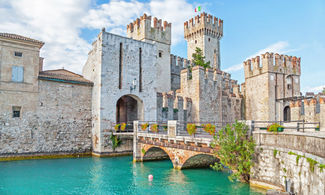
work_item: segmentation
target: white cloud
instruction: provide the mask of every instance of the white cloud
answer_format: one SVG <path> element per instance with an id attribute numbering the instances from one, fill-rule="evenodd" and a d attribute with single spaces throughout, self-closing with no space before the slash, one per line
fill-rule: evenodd
<path id="1" fill-rule="evenodd" d="M 171 23 L 172 23 L 172 40 L 173 44 L 175 44 L 179 42 L 183 37 L 184 27 L 184 22 L 188 20 L 194 16 L 194 9 L 193 5 L 192 5 L 188 3 L 184 0 L 165 0 L 161 1 L 157 0 L 153 0 L 148 4 L 150 4 L 150 8 L 151 12 L 152 15 L 167 21 Z"/>
<path id="2" fill-rule="evenodd" d="M 41 51 L 41 56 L 45 57 L 45 69 L 51 69 L 64 67 L 72 71 L 81 72 L 81 68 L 87 58 L 87 54 L 90 48 L 89 44 L 78 35 L 81 27 L 79 20 L 88 10 L 90 4 L 90 0 L 77 0 L 73 1 L 63 0 L 48 1 L 36 0 L 14 0 L 9 2 L 1 1 L 0 4 L 0 12 L 1 18 L 5 18 L 5 20 L 0 20 L 0 32 L 6 32 L 18 34 L 40 40 L 45 42 L 45 44 Z"/>
<path id="3" fill-rule="evenodd" d="M 91 4 L 93 0 L 32 0 L 12 0 L 10 1 L 0 0 L 0 32 L 5 32 L 18 34 L 40 40 L 46 43 L 41 50 L 41 56 L 45 58 L 44 65 L 44 69 L 52 69 L 65 67 L 67 69 L 80 73 L 85 62 L 91 46 L 87 41 L 82 38 L 80 34 L 82 29 L 100 29 L 105 26 L 107 31 L 126 36 L 126 25 L 145 13 L 147 13 L 172 23 L 172 37 L 173 43 L 177 43 L 183 36 L 183 22 L 193 16 L 193 6 L 184 0 L 152 0 L 146 3 L 134 0 L 128 1 L 122 1 L 112 0 L 107 3 L 91 8 Z M 88 39 L 92 40 L 92 36 Z"/>
<path id="4" fill-rule="evenodd" d="M 282 54 L 287 54 L 285 53 L 296 51 L 301 49 L 290 49 L 289 46 L 290 46 L 288 42 L 286 41 L 280 41 L 278 42 L 277 42 L 268 46 L 265 48 L 258 51 L 252 55 L 246 58 L 246 60 L 257 56 L 263 54 L 267 52 L 270 52 Z M 226 72 L 233 72 L 238 71 L 243 69 L 243 64 L 241 63 L 228 67 L 230 68 L 225 69 Z"/>
<path id="5" fill-rule="evenodd" d="M 318 93 L 319 92 L 323 91 L 324 88 L 325 90 L 325 85 L 320 85 L 322 86 L 311 87 L 307 87 L 302 90 L 303 93 L 310 92 Z"/>

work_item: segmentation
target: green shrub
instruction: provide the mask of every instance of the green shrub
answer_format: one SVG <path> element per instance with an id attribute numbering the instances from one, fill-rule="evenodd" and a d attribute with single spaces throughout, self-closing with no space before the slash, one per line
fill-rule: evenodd
<path id="1" fill-rule="evenodd" d="M 216 154 L 219 159 L 221 164 L 227 167 L 233 171 L 231 175 L 228 178 L 232 181 L 236 179 L 239 179 L 245 182 L 249 182 L 250 176 L 250 171 L 253 164 L 252 158 L 254 153 L 255 143 L 252 137 L 248 136 L 248 126 L 243 123 L 237 122 L 231 125 L 228 125 L 222 129 L 214 136 L 214 141 L 210 144 L 214 147 L 219 145 L 219 149 Z M 216 170 L 222 170 L 224 167 L 217 163 L 211 167 Z"/>
<path id="2" fill-rule="evenodd" d="M 267 131 L 270 132 L 278 132 L 278 128 L 284 128 L 284 127 L 276 123 L 274 123 L 272 124 L 267 127 Z"/>
<path id="3" fill-rule="evenodd" d="M 187 125 L 187 131 L 189 135 L 192 135 L 196 133 L 197 128 L 195 124 L 190 123 L 188 124 Z"/>

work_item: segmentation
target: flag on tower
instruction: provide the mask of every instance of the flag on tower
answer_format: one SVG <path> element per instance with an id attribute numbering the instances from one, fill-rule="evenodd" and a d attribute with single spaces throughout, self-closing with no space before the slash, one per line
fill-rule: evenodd
<path id="1" fill-rule="evenodd" d="M 195 8 L 195 12 L 200 12 L 201 10 L 201 6 L 199 6 Z"/>

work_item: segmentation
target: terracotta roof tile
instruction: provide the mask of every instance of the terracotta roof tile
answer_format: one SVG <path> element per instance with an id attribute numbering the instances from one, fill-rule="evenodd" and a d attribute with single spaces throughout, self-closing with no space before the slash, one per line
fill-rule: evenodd
<path id="1" fill-rule="evenodd" d="M 39 74 L 39 79 L 44 80 L 50 80 L 60 82 L 64 82 L 80 84 L 89 85 L 93 85 L 93 82 L 86 79 L 83 76 L 72 72 L 64 69 L 58 69 L 56 70 L 51 70 L 41 71 Z"/>
<path id="2" fill-rule="evenodd" d="M 19 35 L 15 34 L 7 33 L 0 33 L 0 37 L 8 38 L 12 39 L 21 40 L 34 43 L 39 44 L 41 48 L 44 44 L 44 42 L 33 39 Z"/>

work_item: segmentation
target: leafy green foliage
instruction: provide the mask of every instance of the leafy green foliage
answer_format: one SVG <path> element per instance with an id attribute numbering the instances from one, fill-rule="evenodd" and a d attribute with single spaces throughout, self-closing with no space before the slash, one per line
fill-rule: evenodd
<path id="1" fill-rule="evenodd" d="M 325 94 L 325 89 L 324 87 L 322 93 Z"/>
<path id="2" fill-rule="evenodd" d="M 216 170 L 221 170 L 224 168 L 222 165 L 226 166 L 233 171 L 229 177 L 230 181 L 238 180 L 238 179 L 248 183 L 250 176 L 250 170 L 253 165 L 252 158 L 254 153 L 255 143 L 252 137 L 248 137 L 248 126 L 243 123 L 237 122 L 231 125 L 228 125 L 219 131 L 219 133 L 214 136 L 214 141 L 211 143 L 213 147 L 216 146 L 220 146 L 220 149 L 218 150 L 216 155 L 219 157 L 221 165 L 217 163 L 211 167 Z"/>
<path id="3" fill-rule="evenodd" d="M 193 124 L 189 123 L 188 125 L 187 123 L 187 131 L 189 135 L 192 135 L 196 133 L 197 128 L 195 124 Z"/>
<path id="4" fill-rule="evenodd" d="M 143 131 L 147 130 L 147 129 L 149 125 L 148 123 L 143 123 L 145 124 L 141 124 L 141 128 Z"/>
<path id="5" fill-rule="evenodd" d="M 318 162 L 310 158 L 306 158 L 307 162 L 309 163 L 309 167 L 311 172 L 314 172 L 314 168 L 315 166 Z"/>
<path id="6" fill-rule="evenodd" d="M 193 62 L 196 66 L 200 66 L 206 69 L 207 68 L 211 68 L 210 66 L 210 62 L 205 62 L 205 56 L 203 56 L 203 53 L 201 49 L 197 47 L 196 46 L 195 53 L 192 54 Z"/>
<path id="7" fill-rule="evenodd" d="M 141 151 L 143 155 L 144 153 L 145 155 L 145 151 L 146 152 L 144 148 L 143 147 Z"/>
<path id="8" fill-rule="evenodd" d="M 210 134 L 210 135 L 214 135 L 215 134 L 216 126 L 209 123 L 207 124 L 203 124 L 202 126 L 204 131 Z"/>
<path id="9" fill-rule="evenodd" d="M 152 132 L 158 132 L 158 124 L 152 124 L 150 128 Z"/>
<path id="10" fill-rule="evenodd" d="M 320 172 L 323 172 L 323 169 L 325 169 L 325 164 L 319 164 Z"/>
<path id="11" fill-rule="evenodd" d="M 112 147 L 114 151 L 115 149 L 115 147 L 116 149 L 119 145 L 121 141 L 119 137 L 117 135 L 113 135 L 113 132 L 110 136 L 110 139 L 112 143 Z"/>
<path id="12" fill-rule="evenodd" d="M 270 132 L 278 132 L 278 128 L 282 128 L 284 127 L 276 123 L 274 123 L 272 124 L 267 127 L 267 131 Z"/>
<path id="13" fill-rule="evenodd" d="M 278 152 L 279 151 L 275 149 L 274 148 L 273 153 L 274 158 L 276 158 L 276 156 Z"/>

